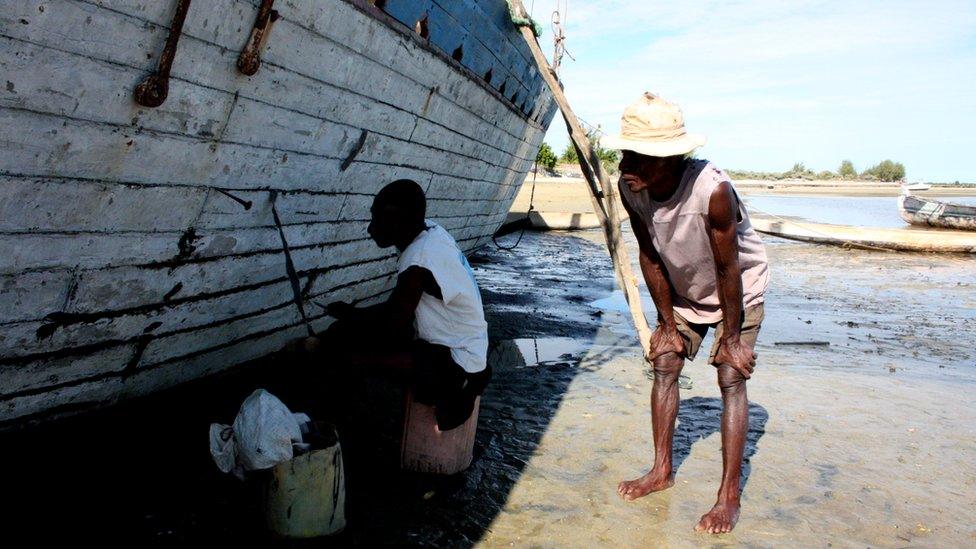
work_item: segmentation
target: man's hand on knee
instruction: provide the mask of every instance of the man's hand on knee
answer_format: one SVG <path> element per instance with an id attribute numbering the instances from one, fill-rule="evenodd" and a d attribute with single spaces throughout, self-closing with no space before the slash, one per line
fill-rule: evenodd
<path id="1" fill-rule="evenodd" d="M 668 353 L 674 353 L 680 358 L 685 357 L 685 343 L 680 333 L 675 325 L 668 326 L 664 324 L 659 324 L 650 337 L 649 354 L 645 357 L 647 361 L 653 363 L 660 357 Z"/>
<path id="2" fill-rule="evenodd" d="M 734 369 L 746 379 L 749 379 L 755 367 L 757 356 L 750 346 L 744 343 L 736 336 L 724 336 L 720 342 L 714 360 L 714 365 L 726 365 Z"/>

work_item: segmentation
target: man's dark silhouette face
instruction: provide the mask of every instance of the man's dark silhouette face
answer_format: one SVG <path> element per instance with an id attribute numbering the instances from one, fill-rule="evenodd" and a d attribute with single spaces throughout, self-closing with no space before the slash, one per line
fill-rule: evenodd
<path id="1" fill-rule="evenodd" d="M 403 216 L 396 206 L 392 204 L 388 201 L 384 204 L 379 195 L 374 201 L 371 211 L 371 221 L 367 229 L 370 236 L 380 248 L 386 248 L 394 245 L 398 234 L 402 233 L 402 220 Z"/>
<path id="2" fill-rule="evenodd" d="M 425 212 L 425 199 L 423 191 L 417 183 L 409 180 L 398 180 L 384 187 L 376 196 L 371 207 L 371 221 L 367 230 L 370 236 L 379 247 L 385 248 L 395 245 L 403 248 L 410 243 L 419 231 L 423 229 Z"/>

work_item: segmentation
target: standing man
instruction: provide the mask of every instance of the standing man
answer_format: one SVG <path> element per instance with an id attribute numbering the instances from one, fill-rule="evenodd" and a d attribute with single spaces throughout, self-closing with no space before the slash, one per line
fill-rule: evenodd
<path id="1" fill-rule="evenodd" d="M 686 133 L 679 107 L 647 93 L 623 112 L 621 134 L 604 140 L 602 145 L 621 150 L 619 189 L 638 242 L 640 267 L 658 313 L 658 324 L 651 337 L 648 359 L 653 364 L 654 378 L 651 399 L 655 459 L 650 471 L 641 478 L 619 483 L 618 494 L 628 501 L 671 487 L 674 482 L 672 462 L 673 437 L 679 402 L 678 379 L 686 358 L 693 360 L 710 326 L 717 331 L 708 362 L 715 366 L 724 406 L 721 422 L 723 472 L 716 505 L 699 520 L 695 530 L 718 534 L 732 531 L 739 516 L 741 467 L 748 426 L 748 406 L 746 383 L 754 370 L 756 355 L 753 350 L 763 317 L 763 300 L 770 278 L 765 250 L 726 174 L 708 161 L 690 158 L 690 153 L 705 143 L 705 138 Z"/>

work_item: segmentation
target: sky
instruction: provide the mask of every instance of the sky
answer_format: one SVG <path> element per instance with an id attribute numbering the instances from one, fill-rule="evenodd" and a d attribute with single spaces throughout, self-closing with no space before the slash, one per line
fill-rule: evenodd
<path id="1" fill-rule="evenodd" d="M 567 49 L 577 60 L 565 56 L 560 74 L 569 103 L 580 118 L 610 134 L 618 131 L 622 109 L 648 90 L 682 106 L 688 131 L 707 135 L 708 144 L 697 153 L 727 170 L 784 171 L 800 161 L 812 170 L 836 170 L 843 159 L 850 159 L 859 171 L 888 158 L 905 165 L 909 181 L 976 182 L 976 0 L 950 1 L 799 0 L 697 1 L 629 0 L 557 0 L 563 7 Z M 556 0 L 522 0 L 545 29 L 539 43 L 551 58 L 553 33 L 549 22 Z M 569 142 L 564 124 L 557 113 L 545 139 L 559 154 Z"/>

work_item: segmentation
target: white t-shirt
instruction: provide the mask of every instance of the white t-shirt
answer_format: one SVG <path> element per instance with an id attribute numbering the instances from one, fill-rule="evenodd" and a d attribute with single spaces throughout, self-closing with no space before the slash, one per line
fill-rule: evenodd
<path id="1" fill-rule="evenodd" d="M 467 372 L 472 373 L 480 372 L 486 368 L 488 340 L 487 329 L 480 293 L 468 262 L 453 238 L 445 229 L 430 221 L 425 221 L 426 227 L 402 253 L 398 261 L 398 274 L 415 265 L 426 269 L 432 273 L 442 293 L 442 300 L 423 292 L 415 313 L 415 326 L 419 337 L 431 343 L 450 347 L 453 360 Z"/>

